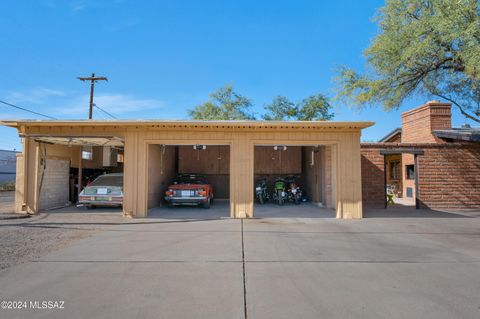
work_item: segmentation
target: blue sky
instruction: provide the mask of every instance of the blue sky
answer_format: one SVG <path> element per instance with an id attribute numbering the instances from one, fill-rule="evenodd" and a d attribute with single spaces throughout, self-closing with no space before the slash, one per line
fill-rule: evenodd
<path id="1" fill-rule="evenodd" d="M 0 99 L 24 107 L 62 119 L 81 119 L 87 117 L 89 86 L 77 80 L 76 76 L 87 76 L 93 72 L 109 77 L 109 83 L 100 83 L 96 86 L 95 103 L 121 119 L 187 119 L 186 110 L 207 100 L 209 93 L 226 84 L 232 84 L 238 92 L 251 98 L 255 104 L 254 111 L 261 115 L 263 106 L 279 93 L 297 101 L 318 92 L 333 97 L 335 68 L 340 65 L 347 65 L 361 71 L 366 66 L 362 53 L 378 30 L 371 20 L 383 2 L 378 0 L 360 1 L 347 0 L 325 1 L 132 1 L 123 0 L 99 1 L 79 0 L 75 1 L 31 0 L 4 2 L 0 16 L 0 33 L 3 45 L 0 51 Z M 374 141 L 400 125 L 400 113 L 429 100 L 429 96 L 421 96 L 406 102 L 399 111 L 384 112 L 380 106 L 359 111 L 334 102 L 335 121 L 371 120 L 378 122 L 375 126 L 364 131 L 362 140 Z M 22 149 L 16 130 L 0 126 L 0 149 Z M 0 119 L 41 118 L 0 104 Z M 458 126 L 466 121 L 455 110 L 453 124 Z M 95 110 L 94 118 L 100 119 L 107 117 Z"/>

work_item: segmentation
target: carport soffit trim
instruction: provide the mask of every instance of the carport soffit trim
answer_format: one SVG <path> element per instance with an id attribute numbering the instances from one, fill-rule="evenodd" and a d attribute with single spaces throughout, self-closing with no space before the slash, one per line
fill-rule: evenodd
<path id="1" fill-rule="evenodd" d="M 291 128 L 302 129 L 361 129 L 369 127 L 375 124 L 374 122 L 346 122 L 324 121 L 233 121 L 166 121 L 144 120 L 132 121 L 128 120 L 122 121 L 87 121 L 83 120 L 73 121 L 45 121 L 41 120 L 29 121 L 15 121 L 0 121 L 0 125 L 13 127 L 30 126 L 52 126 L 56 127 L 65 126 L 137 126 L 171 128 L 224 128 L 247 129 L 287 129 Z"/>

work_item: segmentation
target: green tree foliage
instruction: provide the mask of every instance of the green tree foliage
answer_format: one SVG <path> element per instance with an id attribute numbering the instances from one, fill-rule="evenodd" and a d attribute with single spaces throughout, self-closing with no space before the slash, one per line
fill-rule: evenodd
<path id="1" fill-rule="evenodd" d="M 297 110 L 295 118 L 300 121 L 306 121 L 317 120 L 315 121 L 324 120 L 329 120 L 333 119 L 334 115 L 331 111 L 331 106 L 325 96 L 321 94 L 317 94 L 304 99 L 296 105 Z"/>
<path id="2" fill-rule="evenodd" d="M 271 120 L 280 121 L 291 120 L 295 117 L 297 110 L 295 104 L 286 97 L 278 95 L 273 99 L 271 103 L 264 106 L 264 108 L 267 112 L 262 117 L 266 120 Z"/>
<path id="3" fill-rule="evenodd" d="M 203 120 L 252 120 L 256 118 L 250 113 L 248 111 L 252 104 L 251 100 L 235 92 L 231 85 L 228 85 L 210 94 L 210 99 L 206 102 L 197 106 L 192 110 L 187 111 L 189 115 L 192 119 Z"/>
<path id="4" fill-rule="evenodd" d="M 263 115 L 263 119 L 268 120 L 275 120 L 279 121 L 292 120 L 306 121 L 319 120 L 331 120 L 334 115 L 331 111 L 331 106 L 329 103 L 327 98 L 321 94 L 313 95 L 295 104 L 285 97 L 281 96 L 276 96 L 271 103 L 265 106 L 266 113 Z"/>
<path id="5" fill-rule="evenodd" d="M 349 68 L 341 68 L 337 79 L 339 86 L 337 98 L 345 99 L 359 106 L 380 103 L 387 109 L 398 108 L 406 98 L 419 94 L 434 96 L 449 101 L 458 108 L 463 115 L 480 123 L 480 12 L 478 0 L 387 0 L 385 6 L 381 8 L 376 18 L 380 31 L 365 52 L 369 69 L 367 73 L 362 75 Z"/>
<path id="6" fill-rule="evenodd" d="M 232 86 L 228 85 L 210 94 L 210 99 L 206 102 L 188 111 L 190 118 L 200 120 L 256 120 L 255 116 L 248 111 L 252 104 L 250 99 L 235 92 Z M 271 103 L 265 106 L 266 112 L 262 117 L 263 119 L 280 121 L 293 120 L 311 121 L 312 120 L 329 120 L 333 118 L 333 113 L 331 113 L 331 106 L 325 96 L 318 94 L 309 97 L 295 104 L 287 98 L 283 96 L 276 96 Z"/>

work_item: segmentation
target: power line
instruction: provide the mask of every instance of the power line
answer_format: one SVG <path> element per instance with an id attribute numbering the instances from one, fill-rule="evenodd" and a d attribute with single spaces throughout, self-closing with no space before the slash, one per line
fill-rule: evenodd
<path id="1" fill-rule="evenodd" d="M 30 113 L 38 115 L 51 119 L 55 120 L 58 119 L 44 114 L 29 110 L 25 108 L 21 107 L 18 106 L 4 101 L 0 100 L 0 103 L 2 103 L 9 106 L 25 111 Z"/>
<path id="2" fill-rule="evenodd" d="M 114 119 L 118 119 L 110 113 L 106 111 L 105 110 L 94 103 L 93 106 L 97 108 L 104 113 Z"/>

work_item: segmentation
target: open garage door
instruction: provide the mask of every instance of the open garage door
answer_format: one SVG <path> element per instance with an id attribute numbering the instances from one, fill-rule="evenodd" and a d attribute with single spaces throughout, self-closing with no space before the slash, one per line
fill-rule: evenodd
<path id="1" fill-rule="evenodd" d="M 120 208 L 123 202 L 123 151 L 124 143 L 122 138 L 114 136 L 66 136 L 44 135 L 20 135 L 29 138 L 30 148 L 38 152 L 35 157 L 30 158 L 38 168 L 38 180 L 36 184 L 39 195 L 36 210 L 48 210 L 75 205 L 79 203 L 79 195 L 84 189 L 89 187 L 100 176 L 112 173 L 119 176 L 120 182 L 115 185 L 102 185 L 100 191 L 105 189 L 107 193 L 97 194 L 96 190 L 87 194 L 84 198 L 93 203 L 88 207 L 103 206 L 113 206 L 118 207 L 118 212 L 122 212 Z M 17 166 L 23 168 L 25 161 L 23 156 L 18 158 Z M 110 191 L 110 186 L 115 186 L 119 191 L 115 194 Z M 22 177 L 18 182 L 22 185 Z M 68 211 L 74 212 L 77 208 Z"/>
<path id="2" fill-rule="evenodd" d="M 178 218 L 185 217 L 226 217 L 230 215 L 229 209 L 230 187 L 230 147 L 226 145 L 206 145 L 202 144 L 188 145 L 177 145 L 149 144 L 148 149 L 148 205 L 150 217 L 157 216 Z M 199 208 L 208 208 L 203 210 Z"/>
<path id="3" fill-rule="evenodd" d="M 255 183 L 254 187 L 255 197 L 255 217 L 336 217 L 332 209 L 334 205 L 334 186 L 332 182 L 334 173 L 332 162 L 332 146 L 271 145 L 257 145 L 254 149 L 254 177 Z"/>

